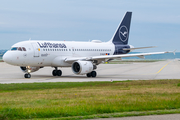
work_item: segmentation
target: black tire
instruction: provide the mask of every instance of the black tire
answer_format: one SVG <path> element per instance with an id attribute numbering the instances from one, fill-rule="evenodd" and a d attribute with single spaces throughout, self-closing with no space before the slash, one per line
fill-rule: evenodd
<path id="1" fill-rule="evenodd" d="M 86 75 L 87 77 L 91 77 L 91 73 L 87 73 Z"/>
<path id="2" fill-rule="evenodd" d="M 52 73 L 53 76 L 56 76 L 57 74 L 57 70 L 53 70 Z"/>
<path id="3" fill-rule="evenodd" d="M 92 77 L 96 77 L 97 74 L 96 71 L 92 71 L 91 74 Z"/>
<path id="4" fill-rule="evenodd" d="M 30 78 L 31 78 L 31 74 L 27 74 L 27 77 Z"/>
<path id="5" fill-rule="evenodd" d="M 56 74 L 57 76 L 61 76 L 62 75 L 62 71 L 61 70 L 57 70 Z"/>
<path id="6" fill-rule="evenodd" d="M 31 78 L 31 74 L 28 73 L 23 76 L 26 78 Z"/>
<path id="7" fill-rule="evenodd" d="M 24 78 L 27 78 L 27 74 L 24 74 Z"/>

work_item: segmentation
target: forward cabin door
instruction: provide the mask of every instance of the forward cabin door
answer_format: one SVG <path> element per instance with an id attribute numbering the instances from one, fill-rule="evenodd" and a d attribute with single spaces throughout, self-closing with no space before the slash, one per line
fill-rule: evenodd
<path id="1" fill-rule="evenodd" d="M 37 43 L 32 43 L 34 53 L 34 57 L 39 57 L 39 55 L 40 53 L 39 54 L 40 49 L 40 47 L 39 49 Z"/>

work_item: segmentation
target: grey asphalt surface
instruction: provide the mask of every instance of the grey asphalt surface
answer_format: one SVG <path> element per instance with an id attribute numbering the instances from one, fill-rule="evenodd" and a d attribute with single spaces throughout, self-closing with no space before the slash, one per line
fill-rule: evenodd
<path id="1" fill-rule="evenodd" d="M 97 69 L 97 77 L 95 78 L 87 78 L 86 75 L 76 75 L 72 72 L 71 68 L 58 68 L 62 70 L 62 76 L 60 77 L 55 76 L 57 77 L 52 76 L 52 70 L 55 68 L 49 67 L 45 67 L 31 74 L 32 77 L 30 79 L 24 78 L 24 74 L 18 66 L 15 66 L 9 65 L 3 62 L 0 62 L 0 83 L 22 83 L 43 82 L 77 82 L 98 81 L 113 81 L 134 80 L 141 80 L 162 79 L 180 79 L 180 61 L 178 60 L 168 60 L 166 61 L 151 62 L 137 63 L 139 62 L 124 64 L 100 64 Z"/>

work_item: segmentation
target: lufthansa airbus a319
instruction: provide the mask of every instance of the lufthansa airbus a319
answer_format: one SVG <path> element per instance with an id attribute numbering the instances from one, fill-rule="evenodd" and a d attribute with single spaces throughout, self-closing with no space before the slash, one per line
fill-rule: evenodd
<path id="1" fill-rule="evenodd" d="M 151 48 L 149 47 L 145 47 L 135 48 L 131 45 L 128 45 L 128 41 L 129 35 L 132 12 L 126 12 L 126 13 L 111 40 L 107 42 L 102 42 L 99 40 L 93 40 L 90 42 L 80 42 L 58 41 L 44 41 L 34 40 L 24 41 L 14 44 L 9 51 L 4 54 L 3 59 L 6 63 L 13 65 L 20 66 L 21 70 L 25 72 L 24 78 L 31 78 L 31 72 L 34 72 L 46 66 L 50 66 L 56 68 L 52 72 L 52 76 L 62 76 L 62 71 L 57 68 L 59 67 L 71 67 L 74 74 L 81 75 L 85 75 L 88 77 L 96 77 L 97 73 L 96 72 L 97 66 L 101 63 L 115 59 L 120 59 L 124 57 L 134 57 L 136 56 L 142 58 L 147 55 L 170 53 L 168 52 L 153 52 L 149 53 L 131 54 L 126 54 L 136 49 Z"/>

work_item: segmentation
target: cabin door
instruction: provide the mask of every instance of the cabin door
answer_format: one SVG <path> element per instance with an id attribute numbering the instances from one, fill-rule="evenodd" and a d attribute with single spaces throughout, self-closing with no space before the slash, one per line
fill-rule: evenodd
<path id="1" fill-rule="evenodd" d="M 34 57 L 39 57 L 40 52 L 39 54 L 40 51 L 40 47 L 39 49 L 37 43 L 32 43 L 34 53 Z"/>

